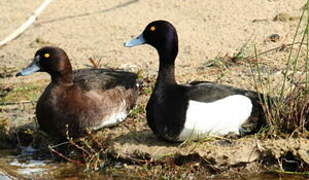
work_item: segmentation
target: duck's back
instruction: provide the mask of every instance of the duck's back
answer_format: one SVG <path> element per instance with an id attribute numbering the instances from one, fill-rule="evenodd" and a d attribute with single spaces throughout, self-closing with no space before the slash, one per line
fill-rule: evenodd
<path id="1" fill-rule="evenodd" d="M 104 69 L 80 69 L 73 72 L 74 77 L 73 79 L 74 83 L 81 87 L 82 89 L 87 91 L 95 89 L 100 90 L 104 90 L 116 87 L 116 86 L 120 86 L 124 87 L 128 89 L 131 88 L 135 88 L 137 84 L 137 75 L 134 73 L 129 72 L 125 71 L 116 70 Z"/>

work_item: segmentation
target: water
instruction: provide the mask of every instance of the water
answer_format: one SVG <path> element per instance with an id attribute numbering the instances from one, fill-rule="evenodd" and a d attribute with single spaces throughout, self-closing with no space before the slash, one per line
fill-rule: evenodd
<path id="1" fill-rule="evenodd" d="M 0 180 L 5 179 L 3 180 L 10 179 L 61 179 L 67 177 L 83 177 L 83 175 L 79 172 L 83 172 L 75 166 L 69 163 L 60 162 L 56 162 L 51 160 L 45 159 L 34 159 L 33 155 L 37 150 L 30 147 L 23 147 L 20 153 L 12 150 L 1 150 L 0 153 L 1 156 L 0 161 Z"/>
<path id="2" fill-rule="evenodd" d="M 23 147 L 21 151 L 17 152 L 13 150 L 0 150 L 0 180 L 25 179 L 55 179 L 59 180 L 66 179 L 126 179 L 135 179 L 138 177 L 133 178 L 129 174 L 121 176 L 112 175 L 112 174 L 93 173 L 85 172 L 83 167 L 78 167 L 70 163 L 60 162 L 56 162 L 51 160 L 45 159 L 40 159 L 33 156 L 37 150 L 30 147 Z M 297 176 L 284 175 L 264 174 L 260 174 L 258 175 L 254 175 L 250 177 L 244 178 L 235 178 L 238 179 L 263 180 L 267 179 L 282 180 L 288 180 L 292 179 L 299 180 L 304 180 L 308 178 Z M 205 179 L 204 177 L 198 178 Z"/>

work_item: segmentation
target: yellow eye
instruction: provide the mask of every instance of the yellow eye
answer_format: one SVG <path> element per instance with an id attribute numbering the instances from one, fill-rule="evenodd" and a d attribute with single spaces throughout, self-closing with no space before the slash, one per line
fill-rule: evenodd
<path id="1" fill-rule="evenodd" d="M 45 58 L 49 58 L 50 56 L 50 54 L 49 53 L 45 53 L 44 56 Z"/>
<path id="2" fill-rule="evenodd" d="M 156 29 L 156 27 L 155 26 L 151 26 L 150 29 L 150 31 L 155 31 Z"/>

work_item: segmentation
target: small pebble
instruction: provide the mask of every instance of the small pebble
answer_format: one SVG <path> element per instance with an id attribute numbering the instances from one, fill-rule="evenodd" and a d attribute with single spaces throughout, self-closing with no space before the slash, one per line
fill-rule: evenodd
<path id="1" fill-rule="evenodd" d="M 280 40 L 280 35 L 278 34 L 273 34 L 269 36 L 268 39 L 273 42 L 276 42 Z"/>

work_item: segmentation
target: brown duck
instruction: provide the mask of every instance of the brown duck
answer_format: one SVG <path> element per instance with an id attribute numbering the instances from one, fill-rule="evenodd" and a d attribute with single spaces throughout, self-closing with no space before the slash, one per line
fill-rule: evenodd
<path id="1" fill-rule="evenodd" d="M 135 104 L 138 94 L 138 90 L 137 75 L 130 72 L 102 69 L 81 69 L 73 72 L 68 56 L 63 49 L 56 47 L 43 47 L 37 51 L 31 64 L 20 72 L 15 76 L 24 76 L 29 75 L 35 72 L 47 72 L 51 77 L 51 82 L 40 97 L 37 103 L 36 110 L 36 116 L 40 129 L 53 136 L 57 136 L 64 137 L 68 136 L 73 137 L 79 137 L 85 135 L 88 130 L 94 130 L 115 125 L 124 120 L 127 116 L 129 111 Z"/>

